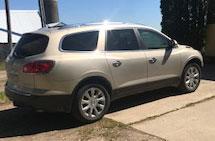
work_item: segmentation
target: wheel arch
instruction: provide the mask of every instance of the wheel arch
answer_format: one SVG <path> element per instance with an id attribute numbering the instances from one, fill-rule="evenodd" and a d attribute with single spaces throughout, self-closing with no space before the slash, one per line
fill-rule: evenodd
<path id="1" fill-rule="evenodd" d="M 202 61 L 200 61 L 202 60 L 196 57 L 192 57 L 194 58 L 191 58 L 185 63 L 184 68 L 188 65 L 192 63 L 194 63 L 198 64 L 201 68 L 204 66 Z"/>
<path id="2" fill-rule="evenodd" d="M 76 86 L 72 93 L 73 97 L 77 94 L 78 89 L 87 84 L 93 83 L 100 84 L 105 87 L 110 95 L 111 98 L 112 92 L 112 86 L 110 82 L 105 78 L 101 76 L 89 76 L 91 77 L 87 77 L 81 80 Z"/>
<path id="3" fill-rule="evenodd" d="M 202 69 L 204 65 L 202 61 L 200 61 L 202 60 L 197 57 L 194 57 L 190 58 L 187 62 L 186 60 L 186 64 L 185 62 L 183 68 L 181 72 L 181 77 L 183 74 L 184 70 L 189 64 L 194 63 L 198 64 L 201 70 L 201 67 Z"/>

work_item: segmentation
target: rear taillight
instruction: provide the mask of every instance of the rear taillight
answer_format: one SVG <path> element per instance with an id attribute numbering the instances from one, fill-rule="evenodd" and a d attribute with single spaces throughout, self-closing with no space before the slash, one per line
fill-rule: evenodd
<path id="1" fill-rule="evenodd" d="M 23 72 L 26 73 L 47 73 L 51 71 L 54 66 L 55 62 L 50 60 L 41 60 L 39 61 L 35 61 L 24 65 L 23 68 Z"/>

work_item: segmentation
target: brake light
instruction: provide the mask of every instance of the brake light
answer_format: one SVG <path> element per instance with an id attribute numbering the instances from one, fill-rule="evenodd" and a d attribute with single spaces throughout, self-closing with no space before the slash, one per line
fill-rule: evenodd
<path id="1" fill-rule="evenodd" d="M 50 60 L 41 60 L 39 61 L 35 61 L 24 65 L 23 68 L 23 72 L 26 73 L 47 73 L 51 71 L 54 66 L 55 62 Z"/>

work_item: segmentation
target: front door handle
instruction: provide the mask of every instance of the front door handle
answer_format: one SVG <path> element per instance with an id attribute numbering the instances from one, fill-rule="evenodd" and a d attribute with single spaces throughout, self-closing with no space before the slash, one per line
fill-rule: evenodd
<path id="1" fill-rule="evenodd" d="M 121 61 L 117 60 L 114 60 L 112 63 L 112 64 L 114 67 L 118 67 L 122 65 Z"/>
<path id="2" fill-rule="evenodd" d="M 153 59 L 152 57 L 149 61 L 150 64 L 153 64 L 157 62 L 157 59 L 153 57 Z"/>

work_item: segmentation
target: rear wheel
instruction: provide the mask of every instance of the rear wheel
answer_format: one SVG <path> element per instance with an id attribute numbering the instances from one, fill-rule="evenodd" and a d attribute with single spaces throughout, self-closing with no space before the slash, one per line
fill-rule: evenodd
<path id="1" fill-rule="evenodd" d="M 184 70 L 181 81 L 180 88 L 182 91 L 190 93 L 188 92 L 194 92 L 198 87 L 200 83 L 201 73 L 201 69 L 199 65 L 195 63 L 191 63 L 187 65 Z"/>
<path id="2" fill-rule="evenodd" d="M 74 105 L 72 113 L 74 117 L 78 120 L 82 122 L 91 123 L 89 122 L 94 122 L 102 118 L 108 110 L 109 109 L 110 101 L 110 96 L 107 91 L 106 88 L 101 85 L 97 84 L 87 84 L 79 89 L 77 93 L 76 98 L 74 102 Z"/>

